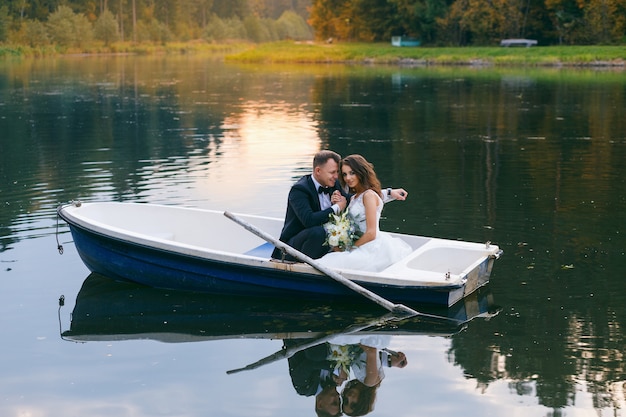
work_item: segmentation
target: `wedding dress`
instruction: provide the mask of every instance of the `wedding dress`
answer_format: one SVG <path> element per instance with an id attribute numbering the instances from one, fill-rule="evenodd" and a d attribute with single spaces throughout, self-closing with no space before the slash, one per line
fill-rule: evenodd
<path id="1" fill-rule="evenodd" d="M 411 246 L 400 238 L 396 238 L 385 232 L 381 232 L 379 228 L 379 222 L 383 207 L 383 201 L 373 190 L 369 190 L 352 198 L 347 210 L 362 232 L 366 231 L 365 207 L 363 203 L 363 197 L 365 193 L 375 193 L 379 201 L 376 214 L 376 238 L 350 251 L 336 252 L 331 252 L 325 255 L 317 261 L 327 267 L 341 269 L 351 269 L 375 272 L 379 272 L 413 252 Z"/>

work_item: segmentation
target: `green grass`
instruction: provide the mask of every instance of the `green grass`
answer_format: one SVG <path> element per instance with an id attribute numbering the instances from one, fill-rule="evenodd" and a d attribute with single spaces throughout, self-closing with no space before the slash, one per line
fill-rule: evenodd
<path id="1" fill-rule="evenodd" d="M 20 46 L 22 45 L 14 46 L 4 45 L 0 45 L 0 58 L 13 57 L 33 57 L 51 55 L 58 53 L 53 46 L 38 47 Z"/>
<path id="2" fill-rule="evenodd" d="M 243 50 L 250 46 L 246 43 L 231 43 L 215 44 L 200 41 L 196 42 L 173 42 L 165 44 L 144 43 L 122 42 L 118 42 L 108 45 L 98 42 L 94 42 L 88 45 L 77 47 L 63 47 L 54 45 L 50 45 L 34 47 L 19 45 L 0 45 L 0 58 L 13 56 L 18 57 L 30 57 L 75 54 L 129 54 L 146 55 L 169 54 L 223 54 L 232 53 Z"/>
<path id="3" fill-rule="evenodd" d="M 227 60 L 243 62 L 268 63 L 316 63 L 349 62 L 389 64 L 459 65 L 540 66 L 579 65 L 583 66 L 600 65 L 623 67 L 626 61 L 626 46 L 585 46 L 511 47 L 394 47 L 389 44 L 342 43 L 336 44 L 281 42 L 255 45 L 250 45 L 248 49 L 226 56 Z"/>
<path id="4" fill-rule="evenodd" d="M 212 44 L 200 41 L 170 43 L 164 44 L 121 42 L 110 45 L 95 43 L 84 47 L 64 48 L 52 46 L 33 47 L 5 45 L 0 45 L 0 57 L 41 56 L 69 54 L 136 54 L 145 55 L 168 54 L 204 54 L 223 55 L 227 61 L 246 63 L 280 64 L 321 63 L 361 63 L 384 64 L 500 66 L 548 67 L 571 66 L 603 66 L 617 68 L 626 68 L 626 46 L 538 46 L 529 48 L 521 47 L 395 47 L 388 43 L 333 43 L 295 42 L 287 41 L 261 44 L 239 43 Z"/>

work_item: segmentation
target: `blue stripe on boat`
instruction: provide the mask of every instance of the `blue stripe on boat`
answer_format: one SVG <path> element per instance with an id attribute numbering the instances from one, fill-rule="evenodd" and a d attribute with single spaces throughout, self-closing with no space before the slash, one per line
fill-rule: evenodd
<path id="1" fill-rule="evenodd" d="M 274 247 L 275 246 L 268 242 L 265 242 L 259 246 L 248 251 L 243 254 L 245 255 L 258 257 L 265 258 L 270 258 L 274 248 Z"/>

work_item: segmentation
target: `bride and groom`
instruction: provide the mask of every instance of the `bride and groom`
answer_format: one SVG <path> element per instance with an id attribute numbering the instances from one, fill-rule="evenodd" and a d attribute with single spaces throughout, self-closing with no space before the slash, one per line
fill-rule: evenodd
<path id="1" fill-rule="evenodd" d="M 313 173 L 304 176 L 293 185 L 289 193 L 284 225 L 279 240 L 289 245 L 326 266 L 336 268 L 347 268 L 371 271 L 380 271 L 410 253 L 412 249 L 405 241 L 380 231 L 379 222 L 384 203 L 393 200 L 406 200 L 407 192 L 403 189 L 390 189 L 382 190 L 372 164 L 360 155 L 351 155 L 341 159 L 340 155 L 330 150 L 322 150 L 313 157 Z M 354 242 L 354 251 L 334 251 L 326 244 L 327 234 L 324 226 L 332 214 L 341 214 L 346 209 L 363 234 Z M 271 257 L 276 260 L 295 261 L 276 247 Z"/>

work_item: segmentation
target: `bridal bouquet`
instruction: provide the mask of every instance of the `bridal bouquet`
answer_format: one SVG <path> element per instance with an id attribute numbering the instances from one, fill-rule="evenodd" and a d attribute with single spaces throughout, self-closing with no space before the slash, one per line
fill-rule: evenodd
<path id="1" fill-rule="evenodd" d="M 342 250 L 348 250 L 353 248 L 355 242 L 362 234 L 354 220 L 348 212 L 349 211 L 345 211 L 339 215 L 335 214 L 329 214 L 330 221 L 323 225 L 327 236 L 324 244 L 332 247 L 336 247 Z"/>
<path id="2" fill-rule="evenodd" d="M 326 359 L 332 362 L 336 371 L 344 370 L 349 376 L 350 372 L 350 368 L 355 361 L 362 352 L 363 351 L 358 344 L 348 345 L 341 345 L 329 344 L 329 353 Z"/>

